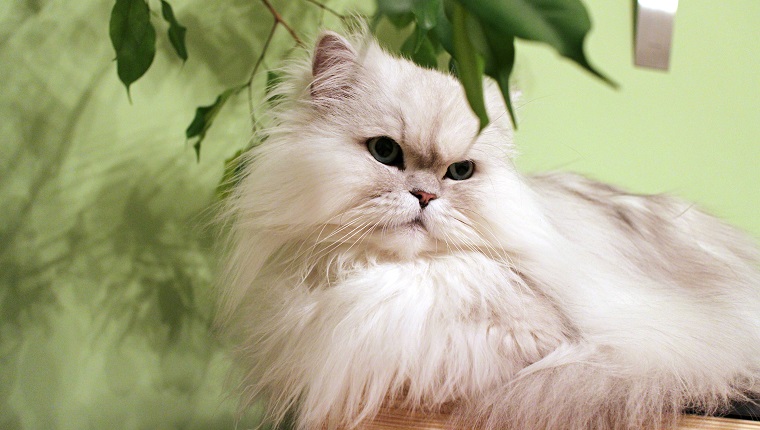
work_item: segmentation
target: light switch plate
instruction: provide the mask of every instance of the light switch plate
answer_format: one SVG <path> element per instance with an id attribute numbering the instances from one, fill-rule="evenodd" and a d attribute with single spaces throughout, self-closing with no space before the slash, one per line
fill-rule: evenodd
<path id="1" fill-rule="evenodd" d="M 675 14 L 678 7 L 678 0 L 638 0 L 636 9 L 635 50 L 635 64 L 639 66 L 663 70 L 669 70 Z"/>

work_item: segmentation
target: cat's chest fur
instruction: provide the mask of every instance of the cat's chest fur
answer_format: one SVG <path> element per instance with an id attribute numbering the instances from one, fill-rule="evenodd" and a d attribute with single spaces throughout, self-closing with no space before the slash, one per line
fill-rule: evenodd
<path id="1" fill-rule="evenodd" d="M 272 267 L 272 276 L 268 281 L 269 312 L 278 307 L 271 320 L 262 324 L 266 331 L 277 325 L 278 339 L 288 339 L 287 344 L 272 345 L 271 360 L 299 361 L 313 393 L 331 393 L 330 384 L 359 394 L 369 390 L 376 396 L 404 393 L 411 401 L 437 404 L 472 395 L 508 380 L 519 370 L 543 357 L 567 339 L 569 330 L 558 310 L 547 296 L 533 289 L 519 276 L 502 264 L 479 252 L 457 252 L 402 261 L 385 260 L 366 252 L 337 252 L 316 263 L 304 261 L 313 273 L 303 282 L 282 275 L 282 268 Z M 285 318 L 281 312 L 287 312 L 300 318 Z"/>

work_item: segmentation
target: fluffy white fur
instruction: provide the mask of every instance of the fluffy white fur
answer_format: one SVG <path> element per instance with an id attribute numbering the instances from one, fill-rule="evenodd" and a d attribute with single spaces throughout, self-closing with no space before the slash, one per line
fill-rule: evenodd
<path id="1" fill-rule="evenodd" d="M 291 411 L 302 429 L 349 427 L 374 415 L 384 403 L 426 410 L 453 409 L 453 419 L 494 429 L 614 429 L 669 426 L 685 407 L 711 412 L 756 391 L 760 365 L 760 278 L 755 247 L 738 232 L 678 200 L 662 196 L 638 196 L 570 174 L 524 177 L 514 167 L 510 128 L 497 89 L 487 84 L 489 111 L 494 122 L 477 136 L 477 123 L 455 78 L 387 55 L 371 40 L 350 43 L 334 33 L 324 33 L 309 62 L 297 63 L 277 90 L 285 98 L 273 111 L 273 126 L 266 131 L 266 141 L 251 151 L 249 166 L 229 204 L 230 241 L 223 287 L 221 321 L 239 336 L 239 360 L 247 374 L 241 384 L 244 406 L 266 398 L 270 420 L 278 421 Z M 404 170 L 377 162 L 367 150 L 366 140 L 385 135 L 400 143 L 406 161 Z M 456 181 L 444 177 L 448 165 L 472 159 L 477 167 L 471 179 Z M 440 196 L 422 210 L 412 191 L 418 188 Z"/>

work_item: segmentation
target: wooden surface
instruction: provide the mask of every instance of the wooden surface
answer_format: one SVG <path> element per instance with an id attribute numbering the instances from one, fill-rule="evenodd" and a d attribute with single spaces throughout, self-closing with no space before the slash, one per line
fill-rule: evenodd
<path id="1" fill-rule="evenodd" d="M 745 421 L 732 419 L 705 417 L 686 416 L 682 420 L 679 429 L 687 430 L 760 430 L 760 422 L 752 421 Z"/>
<path id="2" fill-rule="evenodd" d="M 439 430 L 446 429 L 447 416 L 442 414 L 411 414 L 407 412 L 400 413 L 385 409 L 373 421 L 366 423 L 359 427 L 360 430 L 392 430 L 403 429 L 426 430 Z M 684 416 L 679 425 L 678 430 L 760 430 L 760 422 L 736 420 L 723 418 L 688 416 Z"/>

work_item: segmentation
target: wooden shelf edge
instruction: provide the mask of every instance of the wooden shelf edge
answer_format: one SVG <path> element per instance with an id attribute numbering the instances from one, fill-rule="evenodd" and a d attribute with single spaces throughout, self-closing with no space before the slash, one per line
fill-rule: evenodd
<path id="1" fill-rule="evenodd" d="M 443 414 L 429 414 L 401 412 L 383 409 L 375 419 L 360 426 L 358 430 L 396 430 L 400 429 L 421 430 L 447 430 L 447 416 Z M 677 430 L 760 430 L 760 422 L 724 418 L 692 416 L 686 415 L 681 420 Z"/>
<path id="2" fill-rule="evenodd" d="M 684 416 L 678 428 L 680 430 L 760 430 L 760 422 L 724 418 L 691 416 Z"/>

